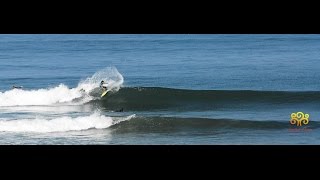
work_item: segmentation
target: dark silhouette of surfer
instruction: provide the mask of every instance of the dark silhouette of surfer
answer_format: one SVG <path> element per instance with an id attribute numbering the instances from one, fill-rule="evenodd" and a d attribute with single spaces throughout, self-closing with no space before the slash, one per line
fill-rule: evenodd
<path id="1" fill-rule="evenodd" d="M 123 112 L 123 108 L 120 109 L 115 111 L 116 112 Z"/>
<path id="2" fill-rule="evenodd" d="M 22 89 L 23 86 L 17 86 L 13 85 L 12 88 L 15 89 Z"/>

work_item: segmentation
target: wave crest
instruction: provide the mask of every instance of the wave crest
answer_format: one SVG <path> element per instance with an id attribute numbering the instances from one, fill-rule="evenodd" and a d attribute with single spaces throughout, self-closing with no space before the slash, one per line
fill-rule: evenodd
<path id="1" fill-rule="evenodd" d="M 57 118 L 51 119 L 38 118 L 32 119 L 7 120 L 0 120 L 0 131 L 13 132 L 35 132 L 40 133 L 53 132 L 76 131 L 91 129 L 93 128 L 98 129 L 102 129 L 107 128 L 115 124 L 125 121 L 129 120 L 135 117 L 135 115 L 131 115 L 126 117 L 114 118 L 102 115 L 96 112 L 88 116 L 74 117 L 65 116 Z"/>
<path id="2" fill-rule="evenodd" d="M 66 85 L 62 84 L 52 88 L 32 90 L 16 89 L 8 90 L 10 91 L 0 92 L 0 106 L 11 106 L 34 105 L 50 105 L 60 103 L 71 103 L 82 104 L 88 102 L 94 98 L 91 93 L 94 90 L 99 88 L 99 83 L 103 80 L 108 83 L 111 90 L 114 91 L 118 91 L 122 85 L 124 80 L 122 75 L 119 73 L 115 67 L 107 67 L 97 72 L 92 76 L 80 82 L 76 88 L 68 88 Z"/>

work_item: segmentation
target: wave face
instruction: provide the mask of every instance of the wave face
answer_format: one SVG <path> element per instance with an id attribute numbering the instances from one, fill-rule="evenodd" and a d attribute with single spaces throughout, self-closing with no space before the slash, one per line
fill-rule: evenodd
<path id="1" fill-rule="evenodd" d="M 92 76 L 80 82 L 77 87 L 73 88 L 69 88 L 65 85 L 61 84 L 55 87 L 43 89 L 30 90 L 18 89 L 14 89 L 4 92 L 0 92 L 0 106 L 12 106 L 35 105 L 51 105 L 61 103 L 82 104 L 96 98 L 91 93 L 99 91 L 99 85 L 102 79 L 109 84 L 110 89 L 115 92 L 119 90 L 122 85 L 124 80 L 122 75 L 118 72 L 116 68 L 112 67 L 108 67 L 97 72 Z"/>
<path id="2" fill-rule="evenodd" d="M 89 103 L 95 103 L 107 109 L 116 109 L 123 108 L 127 110 L 143 111 L 150 110 L 165 110 L 169 109 L 174 110 L 198 110 L 227 109 L 239 108 L 249 106 L 262 107 L 265 105 L 276 107 L 282 105 L 287 107 L 305 104 L 320 107 L 320 92 L 316 91 L 310 92 L 299 92 L 277 91 L 269 91 L 229 90 L 188 90 L 164 88 L 153 87 L 143 88 L 123 88 L 116 92 L 110 93 L 104 98 L 100 100 L 94 100 Z"/>
<path id="3" fill-rule="evenodd" d="M 73 117 L 65 116 L 60 117 L 51 119 L 40 118 L 30 119 L 8 120 L 0 120 L 0 131 L 11 132 L 34 132 L 39 133 L 56 132 L 73 131 L 77 131 L 91 129 L 93 128 L 98 129 L 102 129 L 107 128 L 111 126 L 120 122 L 129 120 L 136 115 L 132 115 L 125 117 L 119 118 L 114 118 L 102 115 L 96 112 L 88 116 Z"/>
<path id="4" fill-rule="evenodd" d="M 135 117 L 133 120 L 120 123 L 116 125 L 111 127 L 111 128 L 116 130 L 116 132 L 170 132 L 181 131 L 185 132 L 194 131 L 201 131 L 201 132 L 217 130 L 226 131 L 235 129 L 254 130 L 285 130 L 292 129 L 296 128 L 288 122 L 268 120 L 262 121 L 227 119 L 196 118 L 167 117 Z M 314 121 L 303 127 L 304 128 L 312 129 L 316 129 L 320 128 L 320 123 Z M 304 130 L 301 127 L 300 130 Z"/>

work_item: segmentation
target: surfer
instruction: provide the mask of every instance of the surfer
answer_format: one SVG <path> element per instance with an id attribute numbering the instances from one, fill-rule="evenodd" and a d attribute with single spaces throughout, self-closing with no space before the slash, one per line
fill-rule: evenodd
<path id="1" fill-rule="evenodd" d="M 102 80 L 100 83 L 100 87 L 105 91 L 107 90 L 107 84 Z"/>
<path id="2" fill-rule="evenodd" d="M 120 109 L 115 111 L 116 112 L 123 112 L 123 108 Z"/>
<path id="3" fill-rule="evenodd" d="M 22 89 L 23 86 L 17 86 L 13 85 L 12 88 L 15 89 Z"/>

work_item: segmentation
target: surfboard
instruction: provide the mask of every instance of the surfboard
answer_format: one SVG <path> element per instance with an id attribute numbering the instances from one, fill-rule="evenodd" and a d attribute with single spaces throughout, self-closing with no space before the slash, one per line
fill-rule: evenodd
<path id="1" fill-rule="evenodd" d="M 111 90 L 107 90 L 105 91 L 101 94 L 101 98 L 105 96 L 107 93 L 108 92 Z"/>

